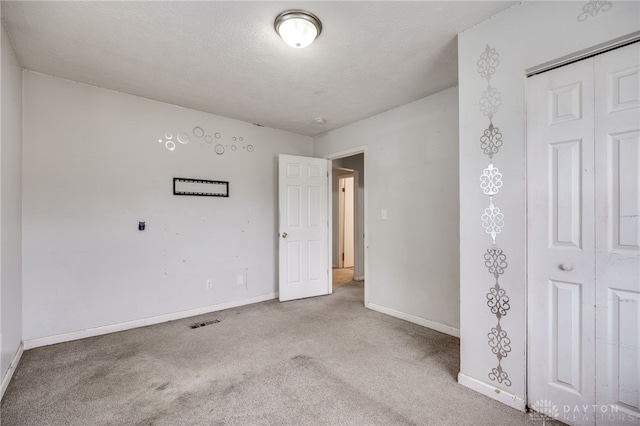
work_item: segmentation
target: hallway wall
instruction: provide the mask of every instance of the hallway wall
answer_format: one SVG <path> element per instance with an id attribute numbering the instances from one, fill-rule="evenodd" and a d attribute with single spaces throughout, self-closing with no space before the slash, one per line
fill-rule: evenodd
<path id="1" fill-rule="evenodd" d="M 365 146 L 366 181 L 367 195 L 365 236 L 367 249 L 368 267 L 366 271 L 366 305 L 371 308 L 452 334 L 457 336 L 459 323 L 458 153 L 458 88 L 452 88 L 431 96 L 319 136 L 314 138 L 314 155 L 321 157 L 358 147 Z M 387 210 L 387 220 L 381 218 L 382 210 Z"/>

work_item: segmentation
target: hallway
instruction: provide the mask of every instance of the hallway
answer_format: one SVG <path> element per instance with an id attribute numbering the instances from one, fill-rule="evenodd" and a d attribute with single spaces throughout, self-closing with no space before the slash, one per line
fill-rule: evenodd
<path id="1" fill-rule="evenodd" d="M 350 268 L 334 268 L 332 274 L 333 272 L 333 278 L 332 280 L 334 289 L 339 286 L 347 284 L 353 280 L 354 272 L 353 266 Z"/>

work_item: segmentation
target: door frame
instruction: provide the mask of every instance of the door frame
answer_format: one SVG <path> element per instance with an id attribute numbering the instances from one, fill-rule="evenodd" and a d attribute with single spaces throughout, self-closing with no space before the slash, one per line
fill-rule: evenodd
<path id="1" fill-rule="evenodd" d="M 364 288 L 364 306 L 369 307 L 369 293 L 366 281 L 369 273 L 368 258 L 368 173 L 366 173 L 368 166 L 367 146 L 363 145 L 344 150 L 331 153 L 322 157 L 330 161 L 329 169 L 333 171 L 333 160 L 336 160 L 354 155 L 363 154 L 364 158 L 364 209 L 364 227 L 363 231 L 364 235 L 364 275 L 365 279 Z M 333 229 L 333 221 L 329 220 L 329 249 L 327 254 L 330 266 L 332 265 Z M 330 193 L 328 205 L 329 217 L 332 217 L 332 197 Z M 354 247 L 354 254 L 359 256 L 359 251 Z M 332 272 L 330 269 L 330 282 L 332 282 Z M 354 259 L 354 266 L 358 260 Z M 354 180 L 354 185 L 358 181 Z M 354 200 L 356 205 L 358 200 Z M 354 243 L 357 247 L 357 243 Z"/>

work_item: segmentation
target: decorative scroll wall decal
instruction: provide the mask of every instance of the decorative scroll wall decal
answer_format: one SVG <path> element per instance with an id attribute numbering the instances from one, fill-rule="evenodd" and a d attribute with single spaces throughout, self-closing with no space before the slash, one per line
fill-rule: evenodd
<path id="1" fill-rule="evenodd" d="M 490 273 L 495 277 L 496 282 L 498 284 L 499 276 L 503 274 L 505 269 L 507 268 L 506 256 L 500 248 L 494 247 L 490 247 L 487 251 L 484 256 L 485 261 L 485 265 Z"/>
<path id="2" fill-rule="evenodd" d="M 510 343 L 511 342 L 505 331 L 501 327 L 499 323 L 496 327 L 493 327 L 488 335 L 489 341 L 489 345 L 491 348 L 493 353 L 499 357 L 500 359 L 507 356 L 511 351 Z"/>
<path id="3" fill-rule="evenodd" d="M 478 72 L 482 78 L 485 78 L 489 82 L 491 78 L 496 71 L 500 63 L 499 60 L 499 55 L 497 51 L 493 48 L 487 45 L 484 51 L 481 55 L 477 63 L 478 68 Z"/>
<path id="4" fill-rule="evenodd" d="M 597 16 L 600 12 L 604 13 L 608 11 L 613 7 L 613 3 L 608 0 L 592 0 L 583 5 L 582 11 L 577 18 L 578 22 L 583 22 L 589 18 Z"/>
<path id="5" fill-rule="evenodd" d="M 489 85 L 483 93 L 479 103 L 480 109 L 482 113 L 490 118 L 497 112 L 501 104 L 501 95 L 499 91 L 495 88 Z"/>
<path id="6" fill-rule="evenodd" d="M 491 235 L 494 244 L 495 246 L 496 237 L 501 231 L 504 225 L 504 216 L 501 212 L 499 208 L 495 207 L 491 199 L 489 207 L 485 209 L 483 214 L 481 217 L 482 221 L 482 225 L 487 233 Z"/>
<path id="7" fill-rule="evenodd" d="M 499 150 L 503 143 L 501 134 L 499 128 L 494 126 L 491 120 L 488 128 L 484 130 L 483 134 L 480 139 L 481 144 L 481 148 L 486 156 L 490 157 L 488 158 L 493 160 L 493 156 L 499 152 Z"/>
<path id="8" fill-rule="evenodd" d="M 487 305 L 490 309 L 493 314 L 500 317 L 505 316 L 510 308 L 509 298 L 506 294 L 506 291 L 500 287 L 497 282 L 496 285 L 490 289 L 489 293 L 486 294 L 487 300 Z"/>
<path id="9" fill-rule="evenodd" d="M 502 186 L 502 175 L 497 168 L 490 164 L 487 168 L 483 170 L 483 174 L 480 176 L 481 186 L 484 194 L 492 197 L 497 194 Z"/>
<path id="10" fill-rule="evenodd" d="M 487 333 L 488 345 L 492 353 L 496 356 L 498 363 L 488 374 L 489 380 L 511 387 L 512 383 L 507 372 L 503 369 L 502 362 L 511 353 L 511 341 L 501 322 L 510 310 L 510 300 L 505 289 L 500 286 L 500 278 L 507 267 L 507 256 L 496 244 L 497 235 L 501 233 L 504 223 L 504 215 L 494 203 L 494 198 L 499 192 L 503 184 L 502 175 L 497 167 L 493 163 L 494 156 L 498 154 L 503 144 L 502 134 L 493 121 L 494 117 L 498 112 L 501 105 L 501 95 L 498 89 L 491 85 L 491 79 L 496 72 L 500 64 L 499 52 L 487 45 L 477 62 L 477 71 L 482 79 L 487 79 L 487 88 L 482 93 L 479 102 L 480 112 L 490 120 L 480 139 L 480 148 L 489 160 L 489 164 L 483 171 L 480 177 L 480 187 L 485 195 L 489 196 L 489 206 L 485 208 L 481 218 L 483 228 L 491 237 L 492 243 L 483 256 L 488 272 L 494 277 L 495 282 L 486 295 L 486 303 L 492 314 L 496 316 L 497 324 Z"/>
<path id="11" fill-rule="evenodd" d="M 508 373 L 504 372 L 501 365 L 500 362 L 497 367 L 492 369 L 488 376 L 489 376 L 490 379 L 502 384 L 503 383 L 507 386 L 511 386 L 511 381 L 508 376 Z M 501 359 L 500 356 L 499 359 Z"/>

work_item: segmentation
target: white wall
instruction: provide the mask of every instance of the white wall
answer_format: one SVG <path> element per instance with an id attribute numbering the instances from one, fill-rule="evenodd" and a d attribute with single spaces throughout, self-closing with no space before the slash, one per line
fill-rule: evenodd
<path id="1" fill-rule="evenodd" d="M 35 339 L 225 303 L 240 302 L 261 296 L 271 298 L 277 291 L 277 154 L 311 155 L 313 139 L 82 84 L 26 71 L 24 78 L 23 253 L 24 340 Z M 180 177 L 230 181 L 230 198 L 172 196 L 172 177 Z M 189 144 L 176 143 L 175 151 L 167 150 L 163 141 L 168 131 L 175 141 L 179 131 L 189 136 Z M 221 137 L 210 145 L 192 134 L 196 125 L 213 137 L 217 131 Z M 218 156 L 212 146 L 219 143 L 225 146 L 225 154 Z M 213 290 L 205 290 L 206 279 L 213 279 Z M 138 231 L 138 221 L 146 221 L 146 231 Z M 242 285 L 236 283 L 238 274 L 247 278 Z M 253 145 L 253 153 L 242 147 Z"/>
<path id="2" fill-rule="evenodd" d="M 367 146 L 365 157 L 367 200 L 366 211 L 367 217 L 366 241 L 367 245 L 366 297 L 368 306 L 406 319 L 456 334 L 459 325 L 458 198 L 458 93 L 455 87 L 442 92 L 314 138 L 314 155 L 323 156 L 360 146 Z M 387 209 L 389 219 L 381 220 L 381 209 Z"/>
<path id="3" fill-rule="evenodd" d="M 354 222 L 356 237 L 354 244 L 355 255 L 354 278 L 361 280 L 364 279 L 364 248 L 365 244 L 364 233 L 364 184 L 365 180 L 364 159 L 364 153 L 351 156 L 332 161 L 332 167 L 350 169 L 358 172 L 358 183 L 356 205 L 356 217 Z M 339 258 L 339 247 L 338 197 L 339 193 L 338 189 L 339 177 L 346 172 L 339 170 L 334 170 L 332 180 L 333 198 L 332 203 L 333 215 L 333 220 L 332 229 L 333 233 L 332 240 L 333 248 L 332 250 L 334 266 L 338 264 Z"/>
<path id="4" fill-rule="evenodd" d="M 1 352 L 0 357 L 0 381 L 6 375 L 12 360 L 18 351 L 22 340 L 22 221 L 21 207 L 22 203 L 22 188 L 21 184 L 22 162 L 21 144 L 22 140 L 22 70 L 5 30 L 2 26 L 1 41 L 1 91 L 0 114 L 1 118 L 0 151 L 0 297 Z"/>
<path id="5" fill-rule="evenodd" d="M 526 397 L 526 314 L 525 305 L 526 281 L 525 250 L 526 246 L 525 171 L 525 84 L 526 70 L 639 30 L 640 2 L 614 2 L 612 7 L 594 16 L 584 15 L 585 2 L 525 2 L 470 29 L 459 35 L 460 141 L 460 196 L 461 360 L 460 382 L 517 408 L 524 409 Z M 503 145 L 492 160 L 503 176 L 503 185 L 493 202 L 504 215 L 504 226 L 495 243 L 504 251 L 508 266 L 499 281 L 510 299 L 508 313 L 501 320 L 501 326 L 510 340 L 511 351 L 500 363 L 510 382 L 490 379 L 489 374 L 499 363 L 489 346 L 487 336 L 498 320 L 488 309 L 486 296 L 495 281 L 485 266 L 484 255 L 493 242 L 482 226 L 481 217 L 490 200 L 481 192 L 479 177 L 490 162 L 480 147 L 480 139 L 490 120 L 481 112 L 479 103 L 488 81 L 479 74 L 478 62 L 488 44 L 500 56 L 492 63 L 496 70 L 489 83 L 501 93 L 501 104 L 492 121 L 502 134 Z"/>

